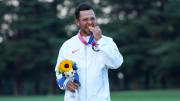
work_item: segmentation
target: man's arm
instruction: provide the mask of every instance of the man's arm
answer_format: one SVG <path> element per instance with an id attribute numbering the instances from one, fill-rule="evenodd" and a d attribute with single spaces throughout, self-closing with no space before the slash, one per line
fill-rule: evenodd
<path id="1" fill-rule="evenodd" d="M 98 47 L 103 53 L 103 55 L 104 63 L 109 67 L 113 69 L 116 69 L 121 66 L 122 62 L 123 62 L 123 58 L 121 54 L 120 54 L 118 49 L 116 45 L 112 39 L 110 38 L 103 38 L 102 36 L 102 32 L 100 28 L 100 27 L 95 24 L 96 25 L 90 26 L 89 27 L 90 31 L 93 32 L 94 37 L 98 44 L 99 44 Z"/>
<path id="2" fill-rule="evenodd" d="M 63 47 L 65 46 L 62 46 L 59 51 L 59 52 L 56 65 L 55 69 L 56 75 L 56 79 L 58 83 L 59 81 L 63 76 L 63 75 L 58 73 L 58 66 L 60 65 L 61 61 L 65 59 L 63 53 Z M 69 80 L 67 78 L 63 84 L 63 86 L 58 85 L 60 89 L 65 90 L 66 89 L 66 85 Z"/>
<path id="3" fill-rule="evenodd" d="M 66 79 L 64 83 L 63 82 L 63 86 L 58 85 L 60 89 L 65 90 L 66 89 L 72 91 L 70 92 L 75 92 L 75 88 L 76 89 L 80 86 L 78 84 L 73 82 L 69 79 Z M 56 79 L 58 83 L 59 81 L 63 76 L 63 75 L 58 73 L 57 70 L 58 66 L 59 66 L 61 61 L 65 59 L 63 51 L 64 47 L 63 49 L 64 46 L 62 46 L 59 52 L 59 53 L 56 65 L 55 69 L 56 75 Z"/>
<path id="4" fill-rule="evenodd" d="M 123 58 L 118 49 L 116 45 L 112 39 L 110 38 L 102 38 L 96 42 L 99 44 L 98 47 L 102 52 L 103 56 L 104 62 L 107 66 L 108 68 L 115 69 L 119 68 L 123 62 Z"/>

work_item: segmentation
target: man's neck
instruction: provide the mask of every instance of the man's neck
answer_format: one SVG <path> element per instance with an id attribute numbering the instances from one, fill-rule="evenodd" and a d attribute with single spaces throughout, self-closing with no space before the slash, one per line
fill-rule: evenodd
<path id="1" fill-rule="evenodd" d="M 86 37 L 91 35 L 88 34 L 80 31 L 81 36 Z"/>

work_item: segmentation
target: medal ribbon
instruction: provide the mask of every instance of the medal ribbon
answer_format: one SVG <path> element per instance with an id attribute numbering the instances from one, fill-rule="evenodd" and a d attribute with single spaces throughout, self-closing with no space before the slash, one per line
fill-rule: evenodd
<path id="1" fill-rule="evenodd" d="M 79 32 L 78 37 L 83 44 L 88 45 L 89 44 L 93 46 L 96 46 L 96 41 L 92 33 L 88 42 L 85 41 L 80 34 Z"/>

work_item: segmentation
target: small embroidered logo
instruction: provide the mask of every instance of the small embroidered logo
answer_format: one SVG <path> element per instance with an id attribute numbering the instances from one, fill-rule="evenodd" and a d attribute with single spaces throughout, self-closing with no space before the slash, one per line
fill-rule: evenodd
<path id="1" fill-rule="evenodd" d="M 81 49 L 77 49 L 71 52 L 73 53 L 73 54 L 79 50 Z"/>

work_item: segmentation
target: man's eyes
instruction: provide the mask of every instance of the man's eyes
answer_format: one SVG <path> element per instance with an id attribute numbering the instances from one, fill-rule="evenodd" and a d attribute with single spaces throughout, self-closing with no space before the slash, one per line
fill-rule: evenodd
<path id="1" fill-rule="evenodd" d="M 94 21 L 96 19 L 94 18 L 90 18 L 91 21 Z M 82 20 L 84 21 L 88 21 L 88 18 L 84 19 Z"/>
<path id="2" fill-rule="evenodd" d="M 91 18 L 91 22 L 93 20 L 95 20 L 95 18 Z"/>
<path id="3" fill-rule="evenodd" d="M 88 19 L 83 19 L 83 21 L 88 21 Z"/>

